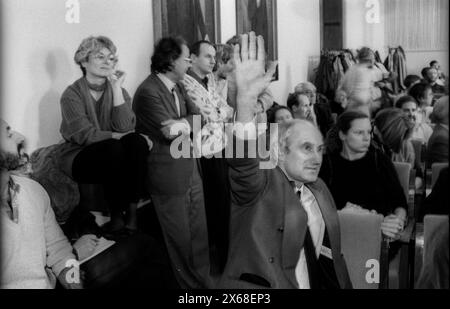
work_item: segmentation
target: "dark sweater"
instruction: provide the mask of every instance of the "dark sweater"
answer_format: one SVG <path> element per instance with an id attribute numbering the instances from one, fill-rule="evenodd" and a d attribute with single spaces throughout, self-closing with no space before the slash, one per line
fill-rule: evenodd
<path id="1" fill-rule="evenodd" d="M 407 210 L 407 203 L 400 183 L 394 167 L 390 159 L 377 150 L 371 148 L 365 157 L 358 160 L 352 161 L 343 158 L 339 153 L 326 155 L 324 159 L 320 173 L 320 177 L 325 181 L 332 194 L 338 209 L 343 209 L 348 201 L 369 210 L 375 210 L 379 213 L 385 215 L 392 213 L 396 208 L 401 207 Z"/>
<path id="2" fill-rule="evenodd" d="M 111 101 L 101 103 L 102 97 L 93 108 L 93 112 L 96 114 L 100 104 L 109 104 L 112 106 L 109 124 L 107 128 L 97 128 L 90 114 L 88 103 L 84 98 L 90 95 L 83 86 L 83 78 L 80 78 L 67 88 L 62 95 L 60 102 L 61 106 L 62 121 L 60 131 L 66 143 L 61 146 L 61 156 L 59 159 L 59 164 L 62 169 L 68 176 L 72 176 L 72 162 L 75 157 L 85 146 L 108 139 L 112 138 L 112 132 L 125 132 L 134 130 L 135 126 L 135 116 L 131 107 L 131 99 L 126 90 L 122 88 L 122 92 L 124 97 L 124 104 L 117 106 L 113 106 L 111 94 Z"/>

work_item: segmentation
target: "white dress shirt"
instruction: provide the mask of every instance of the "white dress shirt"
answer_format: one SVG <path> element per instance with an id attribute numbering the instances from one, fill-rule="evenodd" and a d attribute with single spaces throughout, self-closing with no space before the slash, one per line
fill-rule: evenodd
<path id="1" fill-rule="evenodd" d="M 301 194 L 301 203 L 308 216 L 308 227 L 310 231 L 311 237 L 316 250 L 316 256 L 319 257 L 322 248 L 322 244 L 324 236 L 325 230 L 325 224 L 319 207 L 317 201 L 311 191 L 304 185 L 300 189 L 296 187 L 295 189 L 296 195 L 299 190 Z M 300 256 L 299 260 L 295 269 L 295 273 L 298 284 L 300 289 L 310 289 L 309 276 L 307 266 L 306 257 L 303 247 L 300 252 Z"/>
<path id="2" fill-rule="evenodd" d="M 181 114 L 180 110 L 180 106 L 179 99 L 176 93 L 175 89 L 176 83 L 175 83 L 164 75 L 165 74 L 158 73 L 157 76 L 163 83 L 172 94 L 174 96 L 177 113 L 177 114 L 179 118 Z"/>

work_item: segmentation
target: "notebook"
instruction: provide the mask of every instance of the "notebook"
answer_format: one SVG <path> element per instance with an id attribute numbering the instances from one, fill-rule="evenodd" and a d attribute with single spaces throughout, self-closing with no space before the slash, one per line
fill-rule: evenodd
<path id="1" fill-rule="evenodd" d="M 88 257 L 80 261 L 80 265 L 86 262 L 96 256 L 110 247 L 115 244 L 115 241 L 111 240 L 108 240 L 103 237 L 101 237 L 98 242 L 93 253 Z"/>

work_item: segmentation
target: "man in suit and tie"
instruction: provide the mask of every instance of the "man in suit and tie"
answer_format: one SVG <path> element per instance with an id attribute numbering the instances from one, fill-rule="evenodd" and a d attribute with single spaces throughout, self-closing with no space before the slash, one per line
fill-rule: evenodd
<path id="1" fill-rule="evenodd" d="M 156 44 L 151 63 L 151 73 L 137 89 L 133 103 L 133 109 L 137 117 L 136 131 L 146 135 L 154 142 L 154 147 L 148 158 L 148 187 L 162 230 L 176 278 L 182 288 L 205 288 L 210 286 L 209 274 L 210 268 L 208 238 L 206 223 L 202 183 L 196 159 L 192 156 L 176 158 L 171 154 L 171 143 L 176 139 L 182 139 L 190 142 L 190 136 L 193 126 L 193 114 L 198 112 L 188 97 L 184 89 L 180 84 L 191 64 L 189 49 L 182 38 L 163 38 Z"/>
<path id="2" fill-rule="evenodd" d="M 258 158 L 236 158 L 228 159 L 231 191 L 230 243 L 228 260 L 218 286 L 222 288 L 348 288 L 352 287 L 340 246 L 340 231 L 337 212 L 332 196 L 323 182 L 318 176 L 322 160 L 323 140 L 319 130 L 307 120 L 295 120 L 279 127 L 278 134 L 277 166 L 272 169 L 260 169 Z M 235 127 L 242 123 L 244 129 L 235 129 L 236 140 L 242 139 L 248 148 L 251 144 L 249 141 L 257 139 L 257 131 L 254 122 L 258 95 L 269 83 L 274 70 L 273 66 L 264 74 L 264 42 L 260 35 L 257 39 L 252 31 L 249 36 L 243 34 L 240 55 L 239 47 L 235 46 L 234 58 L 237 89 L 237 114 Z"/>

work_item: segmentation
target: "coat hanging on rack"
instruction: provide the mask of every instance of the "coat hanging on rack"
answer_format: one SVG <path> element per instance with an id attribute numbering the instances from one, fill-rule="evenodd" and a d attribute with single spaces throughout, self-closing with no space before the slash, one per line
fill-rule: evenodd
<path id="1" fill-rule="evenodd" d="M 355 57 L 350 50 L 345 49 L 343 50 L 322 50 L 319 65 L 316 70 L 315 85 L 318 92 L 323 94 L 330 100 L 334 100 L 334 94 L 345 72 L 356 62 Z"/>
<path id="2" fill-rule="evenodd" d="M 388 47 L 388 55 L 385 60 L 384 65 L 388 71 L 397 75 L 397 78 L 393 82 L 393 88 L 395 95 L 406 89 L 404 84 L 404 80 L 407 76 L 406 61 L 406 57 L 403 49 L 400 45 L 399 47 Z"/>

